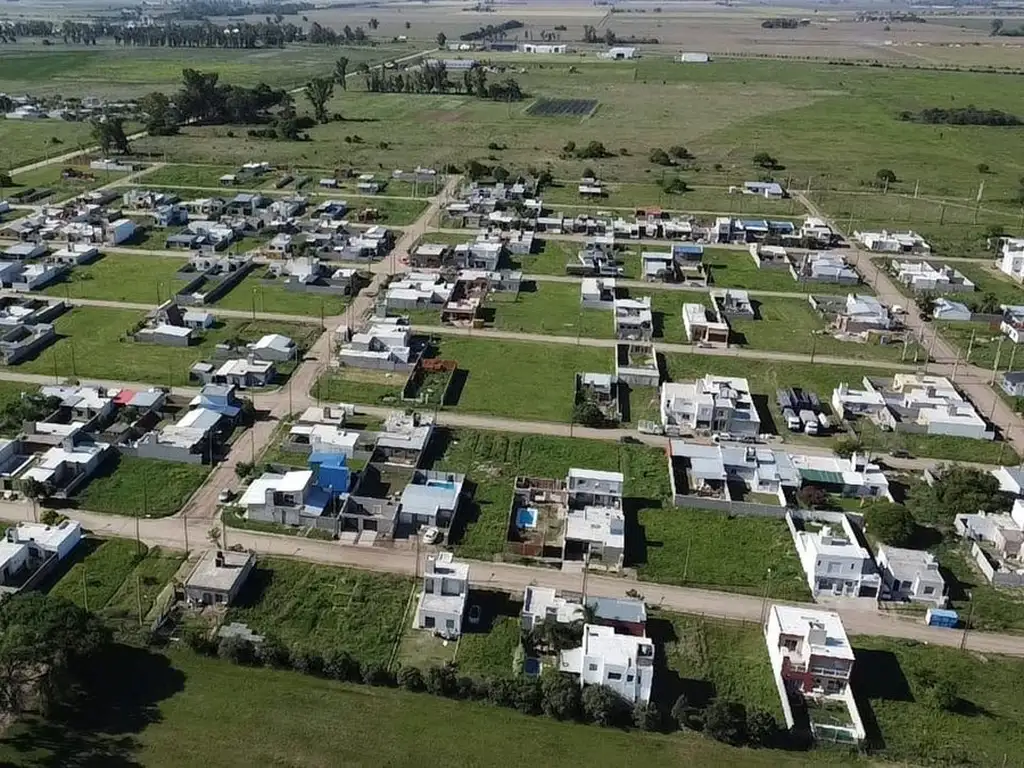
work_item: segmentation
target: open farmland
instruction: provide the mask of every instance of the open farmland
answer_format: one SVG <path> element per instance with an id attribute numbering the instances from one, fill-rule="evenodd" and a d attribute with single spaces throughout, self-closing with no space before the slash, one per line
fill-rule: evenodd
<path id="1" fill-rule="evenodd" d="M 552 99 L 542 98 L 535 101 L 526 111 L 528 115 L 539 117 L 584 117 L 592 113 L 596 108 L 598 104 L 597 100 L 589 99 Z"/>

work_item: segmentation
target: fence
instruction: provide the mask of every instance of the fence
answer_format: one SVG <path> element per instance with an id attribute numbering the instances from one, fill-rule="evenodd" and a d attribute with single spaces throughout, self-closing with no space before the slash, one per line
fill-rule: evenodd
<path id="1" fill-rule="evenodd" d="M 1000 570 L 999 565 L 993 562 L 977 542 L 972 542 L 971 554 L 980 570 L 989 582 L 995 586 L 1010 587 L 1019 587 L 1024 586 L 1024 572 L 1010 572 Z"/>

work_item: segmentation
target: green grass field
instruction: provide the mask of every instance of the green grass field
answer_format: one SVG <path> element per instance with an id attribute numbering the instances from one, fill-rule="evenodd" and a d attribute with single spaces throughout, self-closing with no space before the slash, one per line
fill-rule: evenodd
<path id="1" fill-rule="evenodd" d="M 817 284 L 800 283 L 794 280 L 789 270 L 780 268 L 759 268 L 749 253 L 744 251 L 709 248 L 705 250 L 703 262 L 711 275 L 711 286 L 715 288 L 740 288 L 755 292 L 759 291 L 786 292 L 798 294 L 845 294 L 850 292 L 872 294 L 873 290 L 868 285 L 846 286 L 825 283 Z"/>
<path id="2" fill-rule="evenodd" d="M 89 169 L 87 165 L 75 165 L 55 163 L 13 175 L 12 182 L 17 186 L 10 191 L 15 194 L 19 189 L 32 188 L 39 190 L 46 189 L 51 193 L 47 199 L 51 203 L 66 199 L 115 181 L 127 174 L 106 171 L 96 171 Z M 82 175 L 78 177 L 62 178 L 63 170 L 69 167 Z M 0 120 L 0 131 L 3 124 L 7 120 Z"/>
<path id="3" fill-rule="evenodd" d="M 400 44 L 331 47 L 296 44 L 284 47 L 246 50 L 177 48 L 122 48 L 106 43 L 93 47 L 40 46 L 36 43 L 20 44 L 5 50 L 0 60 L 0 91 L 66 94 L 83 93 L 112 96 L 140 96 L 152 90 L 175 91 L 179 88 L 182 68 L 219 71 L 221 82 L 251 86 L 263 81 L 274 87 L 297 87 L 312 77 L 330 71 L 336 58 L 343 55 L 350 59 L 350 72 L 361 62 L 372 62 L 416 52 L 416 47 Z"/>
<path id="4" fill-rule="evenodd" d="M 460 637 L 456 659 L 460 673 L 476 678 L 499 677 L 514 674 L 513 661 L 515 651 L 520 643 L 521 626 L 517 617 L 503 616 L 497 617 L 486 632 L 467 630 Z"/>
<path id="5" fill-rule="evenodd" d="M 653 611 L 649 617 L 652 635 L 660 638 L 667 668 L 686 681 L 701 681 L 710 685 L 715 695 L 772 713 L 780 723 L 784 721 L 781 704 L 772 676 L 770 663 L 761 628 L 756 624 L 717 620 L 709 620 L 693 615 Z M 670 707 L 679 691 L 663 686 L 661 697 Z"/>
<path id="6" fill-rule="evenodd" d="M 109 460 L 100 471 L 78 491 L 78 500 L 83 508 L 92 511 L 133 516 L 163 517 L 177 512 L 192 494 L 205 480 L 210 471 L 208 466 L 122 456 L 118 456 Z"/>
<path id="7" fill-rule="evenodd" d="M 287 644 L 323 651 L 327 649 L 347 650 L 361 661 L 387 663 L 402 630 L 402 620 L 411 589 L 411 581 L 401 577 L 316 565 L 281 559 L 266 559 L 260 561 L 229 613 L 228 620 L 246 623 L 257 632 L 273 632 Z"/>
<path id="8" fill-rule="evenodd" d="M 698 211 L 738 215 L 754 215 L 779 217 L 802 216 L 806 211 L 796 199 L 770 200 L 762 197 L 737 193 L 730 194 L 728 187 L 708 186 L 694 187 L 683 193 L 666 194 L 657 183 L 617 183 L 606 186 L 606 196 L 596 201 L 580 197 L 577 191 L 577 183 L 567 180 L 544 189 L 544 203 L 556 206 L 567 206 L 589 208 L 613 208 L 625 210 L 656 207 L 669 211 Z M 657 172 L 659 178 L 671 179 L 676 173 L 668 169 Z"/>
<path id="9" fill-rule="evenodd" d="M 214 304 L 215 307 L 234 310 L 249 311 L 262 312 L 280 314 L 291 314 L 312 317 L 328 317 L 341 314 L 349 302 L 348 297 L 318 294 L 287 290 L 280 285 L 262 283 L 258 271 L 251 273 Z"/>
<path id="10" fill-rule="evenodd" d="M 91 126 L 85 122 L 76 123 L 59 120 L 28 121 L 0 119 L 0 169 L 7 170 L 76 150 L 91 145 Z M 0 64 L 0 71 L 9 72 L 4 64 Z M 5 57 L 0 56 L 0 62 L 5 62 Z M 15 183 L 21 183 L 19 179 L 15 178 Z"/>
<path id="11" fill-rule="evenodd" d="M 93 611 L 101 611 L 118 592 L 128 577 L 143 560 L 146 554 L 145 546 L 139 549 L 135 541 L 124 539 L 88 540 L 79 546 L 90 547 L 85 555 L 73 565 L 51 589 L 50 594 L 66 598 Z"/>
<path id="12" fill-rule="evenodd" d="M 638 567 L 639 577 L 645 581 L 696 586 L 762 595 L 768 583 L 767 571 L 771 569 L 770 596 L 782 600 L 807 600 L 811 596 L 785 521 L 779 519 L 748 517 L 731 518 L 712 511 L 668 507 L 662 509 L 650 508 L 640 512 L 639 521 L 647 540 L 645 559 Z"/>
<path id="13" fill-rule="evenodd" d="M 1004 441 L 991 441 L 944 435 L 913 434 L 902 432 L 888 432 L 880 430 L 868 419 L 857 419 L 852 422 L 854 428 L 867 448 L 876 452 L 890 452 L 894 450 L 903 450 L 916 457 L 940 459 L 952 461 L 969 461 L 993 464 L 1014 463 L 1018 457 L 1012 446 Z"/>
<path id="14" fill-rule="evenodd" d="M 94 671 L 95 691 L 78 716 L 46 721 L 33 717 L 8 729 L 0 743 L 0 763 L 25 766 L 67 765 L 87 756 L 104 765 L 142 764 L 154 768 L 177 768 L 208 765 L 241 768 L 257 765 L 335 766 L 506 766 L 509 757 L 554 768 L 567 768 L 585 762 L 597 765 L 643 765 L 652 768 L 675 768 L 680 765 L 729 765 L 738 768 L 787 768 L 852 762 L 822 753 L 804 754 L 731 748 L 696 735 L 625 732 L 520 715 L 514 711 L 390 689 L 348 685 L 287 671 L 242 667 L 177 649 L 168 656 L 123 646 Z M 468 738 L 452 737 L 453 721 Z"/>
<path id="15" fill-rule="evenodd" d="M 603 441 L 461 429 L 450 431 L 450 439 L 433 465 L 435 469 L 466 473 L 474 486 L 472 499 L 455 535 L 457 554 L 468 557 L 488 559 L 503 549 L 514 480 L 517 475 L 563 479 L 571 467 L 619 471 L 625 475 L 628 503 L 631 511 L 650 507 L 659 508 L 670 493 L 664 456 L 660 451 L 644 447 Z"/>
<path id="16" fill-rule="evenodd" d="M 52 296 L 70 298 L 81 298 L 157 305 L 175 294 L 186 282 L 177 276 L 178 269 L 187 264 L 183 258 L 116 254 L 107 254 L 91 264 L 74 268 L 64 279 L 45 288 L 42 292 Z"/>
<path id="17" fill-rule="evenodd" d="M 973 364 L 991 371 L 999 354 L 999 370 L 1013 370 L 1012 365 L 1017 356 L 1016 346 L 996 327 L 987 322 L 977 321 L 938 321 L 935 325 L 942 337 L 958 348 L 963 362 Z"/>

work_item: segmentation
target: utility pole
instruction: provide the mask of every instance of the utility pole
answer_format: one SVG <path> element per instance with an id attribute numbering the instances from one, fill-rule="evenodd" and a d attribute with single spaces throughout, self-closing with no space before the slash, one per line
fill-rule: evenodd
<path id="1" fill-rule="evenodd" d="M 688 539 L 686 555 L 684 562 L 684 567 L 683 576 L 682 580 L 684 584 L 686 583 L 688 574 L 688 566 L 692 544 L 692 538 Z"/>
<path id="2" fill-rule="evenodd" d="M 762 626 L 765 624 L 768 610 L 768 603 L 770 592 L 772 569 L 768 568 L 764 595 L 762 602 L 760 622 Z"/>
<path id="3" fill-rule="evenodd" d="M 83 607 L 88 612 L 89 608 L 88 593 L 87 568 L 84 562 L 82 564 L 82 576 L 83 598 Z"/>
<path id="4" fill-rule="evenodd" d="M 139 626 L 143 626 L 143 615 L 141 593 L 141 586 L 140 575 L 136 572 L 136 589 L 137 605 Z"/>
<path id="5" fill-rule="evenodd" d="M 995 385 L 996 374 L 998 367 L 1000 357 L 1001 353 L 1001 349 L 1005 336 L 1001 336 L 997 347 L 997 351 L 995 359 L 993 366 L 992 377 L 989 383 L 991 385 Z"/>
<path id="6" fill-rule="evenodd" d="M 143 473 L 143 511 L 148 517 L 148 485 L 147 476 Z M 141 555 L 141 547 L 139 513 L 136 511 L 135 518 L 135 531 L 137 550 L 137 555 Z"/>
<path id="7" fill-rule="evenodd" d="M 967 594 L 970 602 L 968 615 L 960 641 L 959 648 L 962 652 L 966 649 L 967 639 L 973 616 L 974 608 L 973 595 L 969 590 Z"/>

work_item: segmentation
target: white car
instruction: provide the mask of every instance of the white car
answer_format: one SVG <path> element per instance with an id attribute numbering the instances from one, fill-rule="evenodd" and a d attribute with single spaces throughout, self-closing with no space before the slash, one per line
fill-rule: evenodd
<path id="1" fill-rule="evenodd" d="M 430 545 L 438 543 L 441 537 L 441 531 L 436 527 L 431 526 L 424 531 L 422 538 L 423 543 Z"/>
<path id="2" fill-rule="evenodd" d="M 224 504 L 229 502 L 233 499 L 233 494 L 231 490 L 226 488 L 221 490 L 218 496 L 218 503 Z"/>

